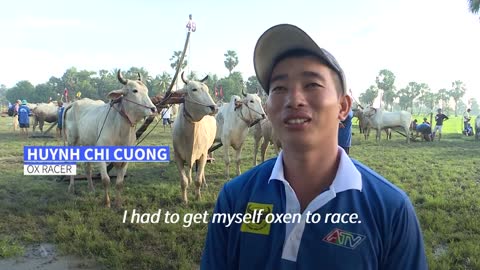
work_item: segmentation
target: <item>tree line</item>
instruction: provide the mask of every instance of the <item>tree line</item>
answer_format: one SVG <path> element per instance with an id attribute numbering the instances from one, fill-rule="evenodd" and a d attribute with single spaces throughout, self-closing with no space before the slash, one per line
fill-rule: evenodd
<path id="1" fill-rule="evenodd" d="M 387 110 L 408 110 L 413 113 L 417 114 L 434 112 L 438 108 L 443 108 L 444 112 L 449 113 L 453 112 L 457 115 L 468 107 L 472 109 L 473 114 L 480 114 L 479 105 L 476 99 L 472 98 L 465 104 L 462 100 L 467 88 L 462 81 L 454 81 L 449 89 L 439 89 L 434 93 L 427 83 L 410 82 L 399 90 L 395 85 L 395 76 L 392 71 L 384 69 L 379 72 L 373 85 L 360 94 L 359 101 L 362 105 L 370 105 L 380 96 L 381 106 Z M 35 86 L 27 80 L 19 81 L 14 87 L 6 89 L 5 85 L 0 85 L 0 102 L 5 103 L 25 99 L 32 103 L 46 102 L 51 99 L 59 100 L 67 88 L 71 100 L 79 91 L 82 97 L 105 100 L 107 93 L 120 87 L 116 75 L 118 70 L 101 70 L 97 71 L 79 70 L 72 66 L 59 78 L 53 76 L 46 82 Z M 224 64 L 228 72 L 228 76 L 221 78 L 215 74 L 210 74 L 206 83 L 210 89 L 210 93 L 215 100 L 229 101 L 232 95 L 241 95 L 243 89 L 250 94 L 258 91 L 260 95 L 264 93 L 256 77 L 252 75 L 245 80 L 240 72 L 233 71 L 239 62 L 237 54 L 234 50 L 226 50 Z M 124 77 L 130 79 L 137 79 L 139 73 L 148 88 L 151 96 L 164 93 L 172 82 L 172 75 L 166 71 L 161 74 L 153 76 L 142 67 L 132 67 L 124 73 Z M 173 74 L 181 55 L 181 51 L 174 51 L 170 61 Z M 187 79 L 202 79 L 193 71 L 187 74 Z M 184 70 L 189 63 L 185 59 L 181 66 Z"/>
<path id="2" fill-rule="evenodd" d="M 27 80 L 18 81 L 15 86 L 8 88 L 4 85 L 0 84 L 0 102 L 4 104 L 8 102 L 12 103 L 16 100 L 21 100 L 25 99 L 31 103 L 47 102 L 49 100 L 60 100 L 66 88 L 68 91 L 69 99 L 73 99 L 77 93 L 81 93 L 81 97 L 86 98 L 106 100 L 106 95 L 112 90 L 119 89 L 121 86 L 117 79 L 117 73 L 118 69 L 93 71 L 85 70 L 79 70 L 75 67 L 71 67 L 59 78 L 52 76 L 47 82 L 35 85 Z M 262 89 L 255 76 L 250 76 L 245 80 L 240 72 L 233 71 L 239 62 L 236 51 L 229 50 L 224 54 L 225 58 L 224 64 L 228 72 L 228 76 L 221 78 L 215 74 L 210 74 L 206 83 L 209 87 L 210 93 L 214 99 L 218 100 L 229 101 L 232 95 L 241 95 L 243 89 L 246 93 L 254 93 L 258 91 L 263 95 Z M 122 73 L 126 79 L 137 79 L 139 73 L 144 83 L 148 87 L 150 96 L 164 93 L 172 82 L 173 76 L 167 71 L 157 75 L 152 75 L 142 67 L 132 67 Z M 173 74 L 177 65 L 181 55 L 181 51 L 174 51 L 170 60 Z M 194 79 L 196 80 L 201 79 L 196 72 L 193 71 L 188 74 L 185 74 L 188 80 Z M 186 60 L 182 64 L 183 71 L 188 64 Z"/>
<path id="3" fill-rule="evenodd" d="M 466 105 L 462 100 L 467 90 L 465 84 L 461 81 L 457 80 L 452 83 L 450 89 L 442 88 L 435 92 L 426 83 L 410 82 L 402 88 L 398 89 L 395 85 L 395 76 L 393 72 L 384 68 L 379 73 L 375 80 L 375 83 L 359 95 L 359 102 L 363 105 L 372 105 L 375 100 L 379 97 L 381 106 L 387 110 L 408 110 L 412 113 L 417 114 L 436 112 L 436 108 L 442 108 L 444 112 L 457 114 L 464 111 L 470 107 L 474 115 L 480 113 L 478 101 L 474 98 L 470 98 Z"/>

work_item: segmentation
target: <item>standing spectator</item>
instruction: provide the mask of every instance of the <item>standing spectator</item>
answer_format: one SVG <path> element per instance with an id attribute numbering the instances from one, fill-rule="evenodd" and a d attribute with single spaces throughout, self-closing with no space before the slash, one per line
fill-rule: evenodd
<path id="1" fill-rule="evenodd" d="M 416 132 L 415 137 L 418 137 L 419 135 L 419 131 L 418 133 L 417 128 L 418 124 L 417 126 L 418 121 L 419 120 L 415 119 L 411 122 L 410 127 L 410 131 L 413 132 L 415 131 Z"/>
<path id="2" fill-rule="evenodd" d="M 169 107 L 167 108 L 162 109 L 161 114 L 162 115 L 164 131 L 165 131 L 167 123 L 171 129 L 171 119 L 170 121 L 171 115 L 171 107 Z"/>
<path id="3" fill-rule="evenodd" d="M 468 125 L 471 118 L 470 113 L 470 108 L 469 108 L 464 112 L 463 117 L 464 126 L 464 130 L 465 132 L 468 128 Z"/>
<path id="4" fill-rule="evenodd" d="M 352 131 L 352 125 L 353 111 L 350 110 L 349 114 L 347 116 L 344 120 L 339 122 L 338 141 L 339 146 L 340 146 L 344 149 L 348 156 L 349 154 L 349 148 L 351 147 Z"/>
<path id="5" fill-rule="evenodd" d="M 13 131 L 15 132 L 18 128 L 18 112 L 20 105 L 21 101 L 19 100 L 18 99 L 14 105 L 13 118 Z"/>
<path id="6" fill-rule="evenodd" d="M 26 100 L 22 100 L 21 106 L 19 107 L 18 112 L 18 120 L 21 132 L 25 137 L 26 138 L 28 137 L 29 121 L 30 110 L 27 105 L 27 101 Z"/>
<path id="7" fill-rule="evenodd" d="M 440 141 L 442 133 L 443 120 L 444 121 L 450 119 L 444 114 L 443 114 L 441 109 L 440 108 L 437 110 L 437 114 L 435 117 L 436 124 L 432 135 L 432 141 L 434 140 L 436 132 L 437 132 L 438 129 L 439 136 L 438 140 Z"/>
<path id="8" fill-rule="evenodd" d="M 62 135 L 61 134 L 62 131 L 63 115 L 64 108 L 63 103 L 62 101 L 58 101 L 58 112 L 57 129 L 57 137 L 60 138 L 61 138 Z"/>

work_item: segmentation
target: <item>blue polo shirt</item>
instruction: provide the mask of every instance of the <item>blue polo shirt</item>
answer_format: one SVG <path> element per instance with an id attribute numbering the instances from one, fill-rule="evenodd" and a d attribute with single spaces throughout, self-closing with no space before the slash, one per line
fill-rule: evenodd
<path id="1" fill-rule="evenodd" d="M 307 207 L 303 213 L 300 212 L 300 204 L 293 190 L 283 175 L 282 151 L 276 159 L 269 160 L 225 184 L 219 195 L 209 226 L 200 269 L 390 269 L 427 269 L 426 259 L 421 231 L 413 207 L 406 194 L 360 162 L 350 159 L 340 147 L 341 156 L 338 171 L 330 187 L 315 198 Z M 262 217 L 231 222 L 229 226 L 219 218 L 214 222 L 215 217 L 221 214 L 233 215 L 260 212 Z M 273 215 L 281 219 L 267 221 Z M 298 218 L 288 219 L 287 213 Z"/>
<path id="2" fill-rule="evenodd" d="M 353 111 L 350 111 L 345 120 L 341 121 L 344 126 L 344 128 L 339 128 L 338 133 L 338 145 L 342 146 L 343 147 L 349 147 L 351 146 L 352 132 L 352 125 Z"/>

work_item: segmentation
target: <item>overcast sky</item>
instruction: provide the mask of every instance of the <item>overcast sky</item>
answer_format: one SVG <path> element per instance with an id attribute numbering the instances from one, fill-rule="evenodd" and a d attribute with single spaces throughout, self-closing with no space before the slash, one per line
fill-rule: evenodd
<path id="1" fill-rule="evenodd" d="M 52 76 L 61 77 L 67 68 L 75 67 L 79 70 L 97 71 L 101 69 L 112 70 L 116 68 L 144 67 L 152 76 L 166 71 L 173 74 L 169 59 L 175 50 L 182 50 L 186 35 L 185 27 L 189 14 L 193 14 L 193 18 L 197 25 L 197 31 L 193 33 L 188 57 L 189 69 L 195 71 L 201 76 L 211 72 L 223 77 L 229 73 L 224 65 L 224 53 L 228 50 L 237 51 L 239 64 L 234 71 L 241 71 L 245 79 L 254 74 L 253 63 L 253 50 L 257 39 L 267 28 L 280 23 L 290 23 L 299 26 L 312 36 L 320 46 L 330 51 L 345 69 L 348 85 L 357 96 L 375 82 L 375 78 L 381 69 L 390 69 L 396 76 L 396 88 L 402 88 L 411 81 L 428 83 L 434 92 L 441 88 L 450 88 L 453 80 L 461 80 L 466 84 L 468 91 L 465 98 L 476 97 L 480 102 L 480 24 L 479 15 L 469 14 L 467 0 L 414 0 L 280 1 L 212 1 L 156 1 L 152 0 L 128 1 L 121 0 L 109 1 L 94 0 L 70 1 L 59 0 L 27 1 L 18 0 L 0 2 L 0 83 L 12 88 L 19 80 L 28 80 L 34 84 L 44 83 Z"/>

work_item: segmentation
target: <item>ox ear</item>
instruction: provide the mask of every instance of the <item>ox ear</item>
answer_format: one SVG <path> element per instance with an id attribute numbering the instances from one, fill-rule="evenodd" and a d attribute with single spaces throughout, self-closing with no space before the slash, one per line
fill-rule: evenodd
<path id="1" fill-rule="evenodd" d="M 125 91 L 122 89 L 118 89 L 120 90 L 114 90 L 110 92 L 107 94 L 107 98 L 111 99 L 112 100 L 118 99 L 119 98 L 125 94 Z"/>

